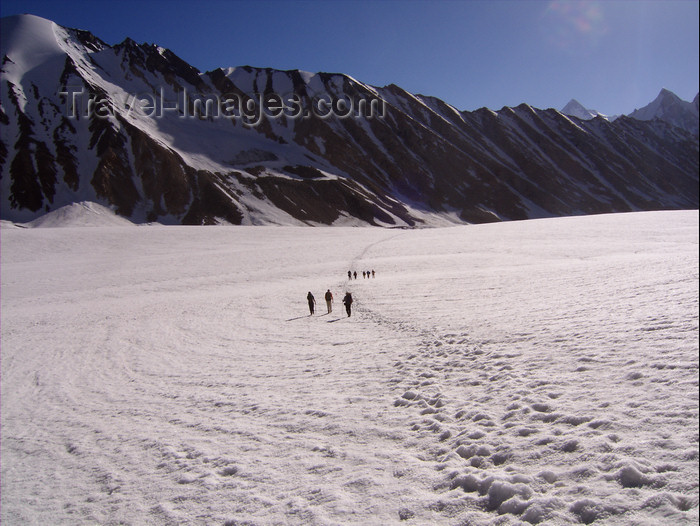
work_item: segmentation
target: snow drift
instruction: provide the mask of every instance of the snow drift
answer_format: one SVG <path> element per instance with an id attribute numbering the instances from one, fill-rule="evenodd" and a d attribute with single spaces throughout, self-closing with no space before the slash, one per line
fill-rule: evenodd
<path id="1" fill-rule="evenodd" d="M 121 226 L 134 225 L 130 221 L 118 215 L 112 210 L 98 204 L 89 202 L 82 202 L 68 205 L 52 212 L 50 212 L 28 223 L 27 226 L 32 227 L 69 227 L 92 226 L 96 227 L 103 226 Z"/>

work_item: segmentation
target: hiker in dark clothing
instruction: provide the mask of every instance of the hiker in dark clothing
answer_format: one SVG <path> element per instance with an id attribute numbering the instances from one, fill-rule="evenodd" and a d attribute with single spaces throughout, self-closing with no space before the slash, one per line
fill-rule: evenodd
<path id="1" fill-rule="evenodd" d="M 350 271 L 348 271 L 348 279 L 351 280 L 352 278 L 352 272 Z"/>
<path id="2" fill-rule="evenodd" d="M 310 315 L 314 314 L 315 303 L 315 299 L 312 293 L 309 291 L 307 296 L 308 306 L 309 304 Z"/>
<path id="3" fill-rule="evenodd" d="M 325 294 L 325 298 L 327 306 L 327 312 L 330 314 L 332 311 L 333 295 L 329 289 L 328 289 L 326 293 Z"/>
<path id="4" fill-rule="evenodd" d="M 350 292 L 347 292 L 343 300 L 342 301 L 345 306 L 348 318 L 349 317 L 351 316 L 351 306 L 353 302 L 353 299 Z"/>
<path id="5" fill-rule="evenodd" d="M 357 271 L 354 271 L 354 279 L 357 279 Z"/>

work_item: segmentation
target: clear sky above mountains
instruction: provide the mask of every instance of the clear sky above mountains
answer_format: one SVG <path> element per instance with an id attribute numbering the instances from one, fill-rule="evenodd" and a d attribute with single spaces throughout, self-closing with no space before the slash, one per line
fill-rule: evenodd
<path id="1" fill-rule="evenodd" d="M 118 1 L 100 0 L 1 0 L 0 15 L 29 13 L 53 20 L 63 26 L 86 29 L 113 46 L 129 36 L 138 42 L 154 43 L 168 48 L 201 71 L 239 65 L 346 73 L 366 83 L 382 86 L 392 82 L 411 92 L 436 96 L 464 111 L 485 106 L 494 109 L 526 102 L 534 107 L 560 109 L 572 98 L 605 114 L 628 113 L 651 102 L 663 87 L 690 101 L 699 90 L 699 1 L 460 1 L 434 0 L 334 1 L 124 0 Z"/>

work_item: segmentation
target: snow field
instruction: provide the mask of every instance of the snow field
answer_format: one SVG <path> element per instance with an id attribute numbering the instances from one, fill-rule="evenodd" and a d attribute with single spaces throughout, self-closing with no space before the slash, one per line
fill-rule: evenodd
<path id="1" fill-rule="evenodd" d="M 414 461 L 401 445 L 403 427 L 380 417 L 393 411 L 384 380 L 392 363 L 366 343 L 370 335 L 361 327 L 336 328 L 347 322 L 337 299 L 334 315 L 309 319 L 305 295 L 312 288 L 318 298 L 334 283 L 343 284 L 346 265 L 370 239 L 388 235 L 380 230 L 129 227 L 125 228 L 7 229 L 2 232 L 2 341 L 3 518 L 9 522 L 67 524 L 85 523 L 220 524 L 233 521 L 260 523 L 367 523 L 370 516 L 389 523 L 398 515 L 384 503 L 423 496 L 424 476 L 408 476 L 414 483 L 396 489 L 394 472 L 413 463 L 418 473 L 432 474 L 432 467 Z"/>
<path id="2" fill-rule="evenodd" d="M 412 246 L 390 241 L 380 249 L 393 254 L 370 262 L 391 275 L 372 286 L 369 300 L 382 320 L 411 320 L 423 341 L 420 350 L 397 362 L 396 386 L 405 389 L 394 404 L 416 410 L 412 428 L 426 443 L 441 444 L 423 447 L 446 476 L 450 489 L 462 488 L 472 501 L 445 498 L 445 505 L 465 509 L 471 505 L 502 514 L 512 514 L 529 523 L 604 522 L 608 524 L 659 524 L 697 520 L 698 255 L 695 228 L 698 214 L 633 214 L 481 226 L 477 229 L 415 233 Z M 489 523 L 482 512 L 468 512 L 468 521 Z"/>
<path id="3" fill-rule="evenodd" d="M 666 212 L 563 219 L 411 231 L 363 228 L 191 227 L 2 228 L 2 522 L 10 524 L 563 524 L 692 524 L 698 520 L 698 212 Z M 347 288 L 357 301 L 348 320 L 340 301 Z M 334 313 L 327 315 L 322 293 L 329 287 L 335 295 Z M 317 315 L 309 317 L 305 297 L 310 289 L 317 299 Z M 374 269 L 377 278 L 362 280 L 361 271 Z M 358 270 L 359 280 L 346 281 L 349 269 Z"/>

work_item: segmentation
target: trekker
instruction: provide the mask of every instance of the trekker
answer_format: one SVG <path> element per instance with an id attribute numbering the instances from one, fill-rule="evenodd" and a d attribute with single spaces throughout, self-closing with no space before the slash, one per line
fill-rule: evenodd
<path id="1" fill-rule="evenodd" d="M 347 292 L 342 302 L 345 304 L 347 315 L 349 318 L 351 315 L 351 306 L 353 302 L 353 299 L 350 292 Z"/>
<path id="2" fill-rule="evenodd" d="M 350 271 L 348 271 L 348 279 L 351 280 L 352 278 L 352 272 Z"/>
<path id="3" fill-rule="evenodd" d="M 309 290 L 307 297 L 308 304 L 310 312 L 310 316 L 314 314 L 315 303 L 315 299 L 312 293 Z"/>
<path id="4" fill-rule="evenodd" d="M 375 271 L 374 268 L 371 272 L 372 276 L 373 279 L 375 276 Z"/>
<path id="5" fill-rule="evenodd" d="M 354 278 L 356 281 L 357 277 L 357 271 L 354 271 L 353 276 L 354 274 Z"/>
<path id="6" fill-rule="evenodd" d="M 327 312 L 330 314 L 332 311 L 333 296 L 329 288 L 325 294 L 325 298 L 327 306 Z"/>

